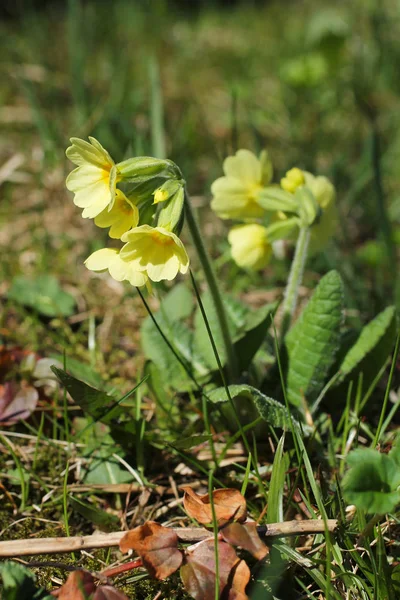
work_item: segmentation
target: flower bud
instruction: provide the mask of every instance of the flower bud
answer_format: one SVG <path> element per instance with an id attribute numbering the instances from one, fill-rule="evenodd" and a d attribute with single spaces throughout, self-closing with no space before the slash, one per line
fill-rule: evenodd
<path id="1" fill-rule="evenodd" d="M 291 169 L 287 172 L 285 177 L 281 179 L 281 187 L 286 191 L 290 193 L 294 193 L 298 187 L 302 186 L 305 182 L 305 178 L 303 172 L 298 168 L 296 167 Z"/>
<path id="2" fill-rule="evenodd" d="M 261 270 L 267 265 L 272 255 L 272 248 L 266 228 L 258 224 L 249 224 L 245 225 L 237 226 L 230 230 L 228 237 L 229 242 L 231 246 L 231 253 L 234 260 L 239 266 L 253 270 Z"/>
<path id="3" fill-rule="evenodd" d="M 182 184 L 179 184 L 179 187 L 166 203 L 162 205 L 162 208 L 159 213 L 157 221 L 157 226 L 165 229 L 169 231 L 173 231 L 178 228 L 183 216 L 184 194 L 184 188 Z"/>
<path id="4" fill-rule="evenodd" d="M 128 159 L 117 164 L 117 169 L 120 176 L 123 181 L 134 181 L 138 178 L 153 176 L 163 174 L 173 178 L 182 177 L 179 168 L 171 160 L 159 159 L 152 157 L 138 157 Z"/>
<path id="5" fill-rule="evenodd" d="M 168 179 L 162 186 L 157 189 L 153 192 L 154 198 L 154 205 L 160 202 L 164 202 L 173 196 L 182 186 L 181 182 L 174 179 Z"/>

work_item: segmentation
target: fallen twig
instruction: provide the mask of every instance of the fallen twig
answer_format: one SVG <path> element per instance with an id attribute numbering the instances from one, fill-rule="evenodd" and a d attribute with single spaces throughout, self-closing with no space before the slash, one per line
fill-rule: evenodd
<path id="1" fill-rule="evenodd" d="M 65 553 L 79 550 L 111 547 L 118 546 L 126 531 L 103 534 L 97 534 L 86 536 L 46 538 L 14 540 L 0 542 L 0 558 L 44 554 Z M 295 520 L 286 522 L 270 524 L 258 527 L 260 537 L 281 537 L 322 533 L 326 531 L 333 532 L 337 526 L 337 520 L 331 519 L 326 522 L 326 528 L 323 520 L 305 520 L 299 521 Z M 181 542 L 196 542 L 210 537 L 213 533 L 202 528 L 173 528 Z"/>

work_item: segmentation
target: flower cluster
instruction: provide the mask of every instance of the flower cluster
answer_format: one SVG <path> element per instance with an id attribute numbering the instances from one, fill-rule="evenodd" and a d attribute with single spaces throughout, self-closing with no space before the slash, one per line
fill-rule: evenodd
<path id="1" fill-rule="evenodd" d="M 122 242 L 121 248 L 103 248 L 91 254 L 85 262 L 86 267 L 93 271 L 109 271 L 110 275 L 118 281 L 128 280 L 133 286 L 149 285 L 150 281 L 173 280 L 179 273 L 186 273 L 189 267 L 188 255 L 178 235 L 182 222 L 185 183 L 178 168 L 172 161 L 145 157 L 132 158 L 116 164 L 109 154 L 95 138 L 89 136 L 89 142 L 71 137 L 71 145 L 65 154 L 77 167 L 69 175 L 66 182 L 67 188 L 75 194 L 74 204 L 83 209 L 82 218 L 92 218 L 98 227 L 109 228 L 109 237 Z"/>
<path id="2" fill-rule="evenodd" d="M 225 159 L 223 166 L 224 175 L 213 182 L 211 189 L 213 197 L 211 207 L 220 218 L 240 221 L 230 231 L 228 235 L 232 257 L 239 266 L 259 271 L 267 265 L 272 255 L 272 243 L 282 239 L 294 239 L 301 227 L 310 227 L 310 248 L 312 252 L 320 251 L 333 234 L 336 224 L 335 190 L 332 184 L 326 177 L 313 175 L 298 168 L 291 168 L 277 186 L 272 183 L 273 169 L 267 153 L 263 151 L 258 159 L 251 151 L 241 149 L 236 154 Z"/>

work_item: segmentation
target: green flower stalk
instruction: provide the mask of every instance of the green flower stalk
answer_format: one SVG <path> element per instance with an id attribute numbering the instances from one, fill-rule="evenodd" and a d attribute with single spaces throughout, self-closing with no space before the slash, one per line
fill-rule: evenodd
<path id="1" fill-rule="evenodd" d="M 298 292 L 303 276 L 307 256 L 310 237 L 310 228 L 304 225 L 300 230 L 296 245 L 295 252 L 284 296 L 282 318 L 281 331 L 280 336 L 282 342 L 290 326 L 293 315 L 297 304 Z"/>
<path id="2" fill-rule="evenodd" d="M 215 273 L 196 220 L 187 191 L 185 189 L 185 203 L 184 201 L 186 222 L 188 226 L 202 266 L 215 307 L 223 339 L 227 360 L 228 375 L 230 380 L 234 381 L 238 372 L 237 367 L 237 361 L 229 329 L 227 317 Z"/>

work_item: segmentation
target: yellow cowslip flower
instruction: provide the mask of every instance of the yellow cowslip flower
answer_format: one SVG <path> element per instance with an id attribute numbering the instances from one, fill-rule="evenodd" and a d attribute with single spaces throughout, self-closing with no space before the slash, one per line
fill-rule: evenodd
<path id="1" fill-rule="evenodd" d="M 258 224 L 248 224 L 234 227 L 228 234 L 228 239 L 231 246 L 231 253 L 234 260 L 239 266 L 254 270 L 262 270 L 268 263 L 272 255 L 272 246 L 268 239 L 268 233 L 266 228 Z"/>
<path id="2" fill-rule="evenodd" d="M 338 222 L 336 205 L 335 200 L 335 188 L 328 178 L 321 176 L 315 176 L 305 170 L 304 174 L 305 180 L 305 186 L 310 189 L 317 203 L 321 209 L 321 213 L 316 223 L 312 226 L 310 234 L 310 239 L 309 252 L 314 253 L 322 250 L 334 233 Z"/>
<path id="3" fill-rule="evenodd" d="M 236 155 L 227 157 L 224 162 L 223 169 L 225 176 L 218 178 L 211 186 L 213 197 L 211 207 L 222 219 L 251 219 L 260 217 L 264 214 L 264 210 L 257 202 L 257 195 L 262 188 L 267 185 L 272 174 L 272 168 L 268 161 L 268 168 L 249 150 L 242 149 L 237 151 Z M 264 154 L 263 159 L 268 160 Z"/>
<path id="4" fill-rule="evenodd" d="M 305 175 L 303 171 L 296 167 L 291 169 L 287 172 L 285 177 L 281 179 L 281 188 L 290 193 L 294 193 L 297 188 L 305 184 Z"/>
<path id="5" fill-rule="evenodd" d="M 67 156 L 77 167 L 67 176 L 66 187 L 75 194 L 74 201 L 75 205 L 83 209 L 82 218 L 93 218 L 100 214 L 112 202 L 115 192 L 115 188 L 118 178 L 114 161 L 108 153 L 95 138 L 89 137 L 90 143 L 78 138 L 71 138 L 72 145 L 66 151 Z"/>
<path id="6" fill-rule="evenodd" d="M 92 271 L 103 271 L 108 270 L 111 277 L 117 281 L 122 281 L 127 280 L 132 285 L 136 287 L 140 287 L 148 283 L 148 277 L 145 270 L 137 271 L 132 264 L 121 259 L 119 250 L 112 248 L 103 248 L 91 254 L 85 261 L 85 266 Z"/>
<path id="7" fill-rule="evenodd" d="M 99 215 L 95 217 L 94 221 L 96 225 L 102 228 L 110 227 L 109 234 L 110 237 L 116 239 L 120 239 L 123 234 L 130 229 L 137 226 L 139 221 L 139 210 L 125 195 L 122 191 L 117 189 L 115 197 L 115 201 L 111 209 L 105 208 Z"/>
<path id="8" fill-rule="evenodd" d="M 185 274 L 189 267 L 189 259 L 183 244 L 179 238 L 172 232 L 162 227 L 152 227 L 148 225 L 142 225 L 127 232 L 121 237 L 122 241 L 126 243 L 121 250 L 120 254 L 122 259 L 132 265 L 132 267 L 138 271 L 145 271 L 151 280 L 157 282 L 163 280 L 172 280 L 177 276 L 178 272 Z"/>

